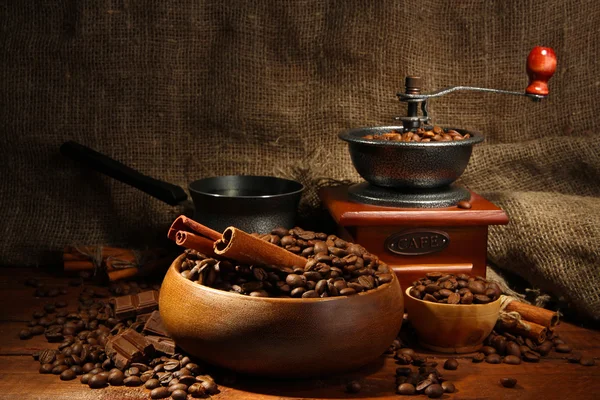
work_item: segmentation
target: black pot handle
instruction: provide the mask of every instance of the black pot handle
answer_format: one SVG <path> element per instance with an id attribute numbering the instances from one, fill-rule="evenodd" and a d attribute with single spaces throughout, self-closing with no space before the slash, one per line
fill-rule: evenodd
<path id="1" fill-rule="evenodd" d="M 65 156 L 74 160 L 81 162 L 92 169 L 138 189 L 170 205 L 176 205 L 187 199 L 187 195 L 181 187 L 149 177 L 109 157 L 73 141 L 67 141 L 60 148 L 60 152 Z"/>

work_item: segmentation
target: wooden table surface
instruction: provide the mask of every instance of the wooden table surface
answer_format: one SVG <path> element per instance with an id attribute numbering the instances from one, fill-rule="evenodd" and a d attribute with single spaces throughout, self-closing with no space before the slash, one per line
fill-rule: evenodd
<path id="1" fill-rule="evenodd" d="M 76 380 L 64 382 L 54 375 L 42 375 L 38 373 L 39 363 L 30 356 L 35 350 L 57 346 L 46 342 L 43 336 L 37 336 L 29 340 L 19 340 L 18 333 L 30 319 L 33 312 L 41 309 L 45 303 L 63 300 L 69 302 L 69 309 L 74 308 L 81 287 L 68 287 L 68 279 L 51 276 L 45 269 L 0 268 L 0 399 L 112 399 L 150 399 L 149 391 L 141 388 L 111 387 L 93 390 Z M 561 336 L 573 349 L 583 352 L 596 359 L 596 365 L 591 367 L 567 363 L 563 355 L 552 352 L 548 357 L 535 364 L 524 363 L 517 366 L 502 364 L 495 365 L 484 363 L 474 364 L 467 358 L 458 357 L 460 365 L 456 371 L 446 371 L 441 368 L 446 356 L 428 354 L 432 361 L 437 361 L 444 377 L 455 383 L 458 392 L 451 394 L 444 394 L 444 399 L 600 399 L 600 332 L 561 322 L 557 330 Z M 340 376 L 326 377 L 321 379 L 280 381 L 237 376 L 236 381 L 228 386 L 220 385 L 221 393 L 212 397 L 216 400 L 225 399 L 258 400 L 269 399 L 331 399 L 402 398 L 394 392 L 394 371 L 397 366 L 391 356 L 381 356 L 378 360 L 357 371 Z M 68 288 L 68 294 L 53 299 L 33 297 L 34 289 L 23 285 L 26 279 L 35 276 L 47 286 Z M 352 379 L 359 380 L 363 389 L 357 394 L 344 393 L 345 383 Z M 514 377 L 519 381 L 514 389 L 502 388 L 498 382 L 501 377 Z M 428 398 L 422 394 L 416 398 Z"/>

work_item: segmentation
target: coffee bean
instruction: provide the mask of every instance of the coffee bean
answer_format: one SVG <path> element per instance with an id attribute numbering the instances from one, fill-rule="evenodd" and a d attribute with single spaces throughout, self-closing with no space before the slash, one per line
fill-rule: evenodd
<path id="1" fill-rule="evenodd" d="M 314 290 L 308 290 L 302 294 L 302 298 L 318 298 L 319 296 L 319 294 Z"/>
<path id="2" fill-rule="evenodd" d="M 459 294 L 457 293 L 451 293 L 447 298 L 448 305 L 449 304 L 459 304 L 461 300 L 461 298 Z"/>
<path id="3" fill-rule="evenodd" d="M 595 365 L 595 361 L 593 358 L 589 357 L 583 357 L 579 360 L 579 364 L 583 366 L 593 366 Z"/>
<path id="4" fill-rule="evenodd" d="M 457 360 L 453 358 L 448 358 L 444 364 L 444 369 L 449 370 L 455 370 L 457 369 L 459 364 Z"/>
<path id="5" fill-rule="evenodd" d="M 132 387 L 141 386 L 143 383 L 140 378 L 141 377 L 135 376 L 129 376 L 123 380 L 124 385 L 130 387 Z"/>
<path id="6" fill-rule="evenodd" d="M 215 394 L 219 392 L 217 384 L 211 379 L 204 379 L 201 383 L 202 387 L 204 388 L 206 393 L 210 395 Z M 197 377 L 200 378 L 202 377 Z"/>
<path id="7" fill-rule="evenodd" d="M 441 385 L 436 383 L 429 386 L 425 389 L 424 393 L 430 398 L 438 398 L 442 396 L 444 392 L 444 390 Z"/>
<path id="8" fill-rule="evenodd" d="M 52 370 L 52 374 L 56 375 L 60 375 L 63 372 L 69 369 L 70 368 L 66 365 L 62 364 L 63 365 L 58 365 L 53 368 Z"/>
<path id="9" fill-rule="evenodd" d="M 556 352 L 563 353 L 570 353 L 571 351 L 571 347 L 566 344 L 563 343 L 556 345 L 555 348 L 554 348 Z"/>
<path id="10" fill-rule="evenodd" d="M 357 381 L 350 381 L 346 386 L 346 391 L 349 393 L 356 393 L 360 392 L 361 388 L 361 386 L 359 382 Z"/>
<path id="11" fill-rule="evenodd" d="M 490 364 L 500 364 L 502 360 L 501 356 L 497 354 L 488 354 L 490 355 L 486 356 L 485 361 Z"/>
<path id="12" fill-rule="evenodd" d="M 48 363 L 45 363 L 40 366 L 39 371 L 40 374 L 51 374 L 53 369 L 54 368 L 52 364 Z"/>
<path id="13" fill-rule="evenodd" d="M 397 393 L 401 395 L 414 395 L 416 392 L 415 386 L 409 383 L 404 383 L 397 387 Z"/>
<path id="14" fill-rule="evenodd" d="M 124 384 L 124 382 L 125 376 L 123 372 L 119 371 L 116 371 L 111 373 L 108 377 L 108 381 L 110 385 L 115 386 L 120 386 Z"/>
<path id="15" fill-rule="evenodd" d="M 506 343 L 505 352 L 507 355 L 511 355 L 516 356 L 520 358 L 521 354 L 520 346 L 515 342 L 514 341 L 510 341 Z"/>
<path id="16" fill-rule="evenodd" d="M 166 398 L 170 396 L 170 393 L 166 387 L 157 387 L 150 392 L 150 395 L 151 399 L 162 399 Z"/>
<path id="17" fill-rule="evenodd" d="M 448 381 L 445 381 L 441 383 L 441 386 L 445 393 L 454 393 L 456 390 L 455 386 L 452 382 Z"/>
<path id="18" fill-rule="evenodd" d="M 171 393 L 171 396 L 173 400 L 186 400 L 187 398 L 187 392 L 183 390 L 176 390 Z"/>
<path id="19" fill-rule="evenodd" d="M 341 289 L 339 292 L 340 295 L 343 296 L 347 296 L 351 295 L 356 294 L 356 291 L 354 289 L 347 287 L 348 288 Z"/>
<path id="20" fill-rule="evenodd" d="M 568 357 L 567 355 L 567 361 L 570 363 L 579 363 L 580 359 L 582 358 L 582 354 L 578 352 L 572 352 L 574 353 L 570 353 Z"/>
<path id="21" fill-rule="evenodd" d="M 504 387 L 509 388 L 513 388 L 516 386 L 517 380 L 514 378 L 501 378 L 500 380 L 500 384 Z"/>
<path id="22" fill-rule="evenodd" d="M 93 375 L 89 374 L 85 374 L 81 376 L 80 381 L 83 384 L 88 384 L 90 379 Z"/>
<path id="23" fill-rule="evenodd" d="M 75 379 L 77 375 L 76 372 L 70 369 L 66 369 L 68 370 L 64 370 L 60 375 L 60 379 L 64 381 L 67 381 Z"/>
<path id="24" fill-rule="evenodd" d="M 193 397 L 201 397 L 205 395 L 206 393 L 206 389 L 200 384 L 202 383 L 195 383 L 188 387 L 188 394 L 189 394 Z"/>
<path id="25" fill-rule="evenodd" d="M 45 349 L 40 353 L 39 360 L 41 364 L 49 364 L 55 361 L 56 351 L 54 350 L 49 349 Z"/>
<path id="26" fill-rule="evenodd" d="M 507 355 L 506 357 L 505 355 L 503 362 L 507 364 L 513 365 L 517 365 L 521 364 L 521 358 L 517 356 L 513 355 Z"/>
<path id="27" fill-rule="evenodd" d="M 491 354 L 496 354 L 497 352 L 497 351 L 494 347 L 488 346 L 483 346 L 480 350 L 483 354 L 487 356 Z"/>
<path id="28" fill-rule="evenodd" d="M 102 375 L 97 374 L 90 377 L 89 376 L 88 382 L 88 386 L 93 389 L 103 388 L 107 386 L 108 380 L 108 378 Z"/>
<path id="29" fill-rule="evenodd" d="M 553 347 L 553 345 L 551 341 L 546 341 L 537 347 L 537 352 L 541 355 L 545 356 L 545 355 L 549 354 Z"/>
<path id="30" fill-rule="evenodd" d="M 174 383 L 176 384 L 171 383 L 168 388 L 169 392 L 171 393 L 176 390 L 180 390 L 187 391 L 188 387 L 187 385 L 180 383 Z"/>
<path id="31" fill-rule="evenodd" d="M 19 337 L 21 340 L 25 340 L 30 339 L 33 335 L 31 330 L 29 329 L 24 329 L 19 332 Z"/>
<path id="32" fill-rule="evenodd" d="M 523 360 L 529 362 L 539 362 L 540 358 L 539 356 L 534 353 L 530 351 L 523 353 L 522 358 Z"/>
<path id="33" fill-rule="evenodd" d="M 146 389 L 152 390 L 161 386 L 160 381 L 157 379 L 148 379 L 150 380 L 146 381 L 144 385 Z"/>
<path id="34" fill-rule="evenodd" d="M 484 353 L 477 353 L 474 357 L 473 355 L 472 362 L 475 363 L 479 363 L 484 361 L 485 357 L 486 357 Z"/>

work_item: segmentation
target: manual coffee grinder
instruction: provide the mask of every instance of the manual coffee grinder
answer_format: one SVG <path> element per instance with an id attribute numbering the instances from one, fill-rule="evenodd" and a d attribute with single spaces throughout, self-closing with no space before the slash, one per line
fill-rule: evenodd
<path id="1" fill-rule="evenodd" d="M 508 216 L 503 210 L 476 193 L 452 183 L 462 174 L 468 163 L 474 145 L 485 140 L 480 133 L 456 128 L 444 128 L 445 132 L 460 133 L 463 138 L 458 140 L 434 141 L 406 141 L 407 133 L 433 129 L 428 112 L 428 100 L 461 90 L 525 96 L 537 102 L 548 96 L 548 81 L 556 69 L 556 56 L 551 48 L 535 47 L 526 59 L 529 84 L 525 92 L 520 92 L 465 86 L 452 87 L 428 94 L 421 93 L 421 78 L 407 76 L 405 92 L 397 94 L 400 101 L 408 103 L 407 116 L 399 117 L 402 125 L 360 128 L 341 133 L 338 137 L 347 142 L 353 165 L 366 182 L 348 186 L 326 187 L 319 190 L 319 196 L 337 224 L 340 237 L 360 244 L 393 268 L 404 288 L 428 272 L 439 271 L 456 274 L 464 273 L 486 277 L 488 225 L 503 225 L 508 223 Z M 386 134 L 400 140 L 376 140 L 372 138 Z"/>

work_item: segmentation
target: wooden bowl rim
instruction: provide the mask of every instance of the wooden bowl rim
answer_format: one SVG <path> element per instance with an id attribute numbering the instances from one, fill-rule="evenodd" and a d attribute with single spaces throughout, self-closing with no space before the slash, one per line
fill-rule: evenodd
<path id="1" fill-rule="evenodd" d="M 459 307 L 463 308 L 472 307 L 481 307 L 490 306 L 495 304 L 501 302 L 502 296 L 501 296 L 495 301 L 489 303 L 483 304 L 454 304 L 440 303 L 436 303 L 415 298 L 409 294 L 410 289 L 414 287 L 412 285 L 405 290 L 405 294 L 412 300 L 422 303 L 433 304 L 438 306 L 449 307 Z"/>
<path id="2" fill-rule="evenodd" d="M 259 301 L 273 303 L 297 303 L 313 303 L 331 301 L 340 301 L 358 296 L 365 297 L 370 295 L 374 295 L 385 290 L 390 290 L 397 277 L 393 271 L 391 271 L 392 278 L 392 282 L 386 283 L 374 289 L 352 295 L 339 296 L 323 298 L 281 298 L 263 297 L 243 296 L 242 298 L 248 301 Z M 178 280 L 185 281 L 184 285 L 192 285 L 189 287 L 194 287 L 206 292 L 221 296 L 228 296 L 238 298 L 242 295 L 221 290 L 198 284 L 188 279 L 182 278 L 180 271 L 180 267 L 186 255 L 187 254 L 183 253 L 174 260 L 169 268 L 169 270 L 173 269 Z"/>

